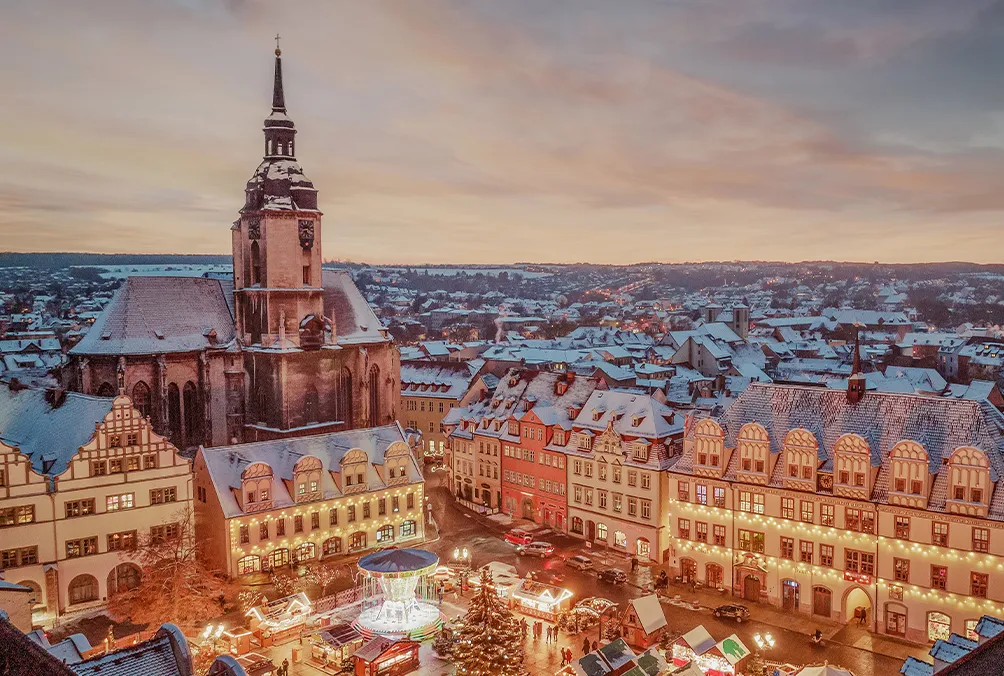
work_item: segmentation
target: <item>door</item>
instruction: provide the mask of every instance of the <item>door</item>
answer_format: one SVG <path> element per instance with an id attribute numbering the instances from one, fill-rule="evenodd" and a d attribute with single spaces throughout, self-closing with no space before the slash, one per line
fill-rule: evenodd
<path id="1" fill-rule="evenodd" d="M 551 513 L 550 509 L 545 509 L 544 514 L 544 519 L 543 523 L 546 525 L 550 526 L 551 524 Z"/>
<path id="2" fill-rule="evenodd" d="M 522 516 L 526 519 L 533 520 L 534 515 L 533 502 L 531 498 L 525 498 L 522 504 Z"/>
<path id="3" fill-rule="evenodd" d="M 761 586 L 760 579 L 754 575 L 749 575 L 744 579 L 743 592 L 743 599 L 751 601 L 760 601 L 760 590 Z"/>
<path id="4" fill-rule="evenodd" d="M 828 589 L 821 587 L 815 587 L 813 594 L 813 613 L 828 618 L 831 616 L 831 606 L 832 594 Z"/>
<path id="5" fill-rule="evenodd" d="M 782 588 L 782 608 L 785 610 L 798 610 L 799 604 L 799 587 L 798 583 L 792 580 L 784 580 Z"/>
<path id="6" fill-rule="evenodd" d="M 681 574 L 682 582 L 686 584 L 697 581 L 697 566 L 695 561 L 691 559 L 681 559 Z"/>
<path id="7" fill-rule="evenodd" d="M 563 515 L 561 512 L 557 512 L 555 519 L 555 524 L 558 531 L 563 531 L 564 527 L 563 519 Z"/>
<path id="8" fill-rule="evenodd" d="M 491 507 L 491 491 L 488 489 L 482 489 L 482 502 L 485 507 Z"/>
<path id="9" fill-rule="evenodd" d="M 886 614 L 886 633 L 899 636 L 905 636 L 906 628 L 906 615 L 899 612 L 887 609 Z"/>
<path id="10" fill-rule="evenodd" d="M 595 523 L 590 519 L 587 523 L 587 540 L 591 542 L 595 540 L 596 530 Z"/>

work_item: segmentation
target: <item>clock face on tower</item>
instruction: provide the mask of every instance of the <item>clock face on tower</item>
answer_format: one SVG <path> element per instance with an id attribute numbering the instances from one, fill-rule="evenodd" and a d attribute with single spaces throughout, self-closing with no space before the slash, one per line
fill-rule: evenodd
<path id="1" fill-rule="evenodd" d="M 260 218 L 249 218 L 248 221 L 248 235 L 249 239 L 256 240 L 260 238 Z"/>
<path id="2" fill-rule="evenodd" d="M 299 219 L 298 222 L 299 240 L 302 248 L 307 249 L 311 249 L 314 241 L 314 222 L 310 219 Z"/>

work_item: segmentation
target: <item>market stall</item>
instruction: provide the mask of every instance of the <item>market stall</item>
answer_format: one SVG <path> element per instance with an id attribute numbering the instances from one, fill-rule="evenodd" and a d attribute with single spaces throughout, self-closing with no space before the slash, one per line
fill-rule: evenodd
<path id="1" fill-rule="evenodd" d="M 311 603 L 304 592 L 292 595 L 264 603 L 249 610 L 246 614 L 249 618 L 250 628 L 263 648 L 275 644 L 298 638 L 307 618 L 312 611 Z"/>
<path id="2" fill-rule="evenodd" d="M 555 621 L 559 614 L 569 609 L 571 604 L 572 592 L 567 589 L 534 581 L 528 577 L 511 589 L 510 596 L 513 608 L 527 615 L 544 619 L 551 622 Z"/>
<path id="3" fill-rule="evenodd" d="M 365 642 L 365 638 L 350 624 L 346 623 L 333 626 L 312 636 L 310 640 L 310 657 L 311 661 L 322 666 L 340 668 L 351 660 L 353 655 Z"/>
<path id="4" fill-rule="evenodd" d="M 702 625 L 699 625 L 676 640 L 672 648 L 672 655 L 674 663 L 679 666 L 692 662 L 707 676 L 733 676 L 736 672 L 736 664 L 750 654 L 749 650 L 734 633 L 718 643 Z"/>
<path id="5" fill-rule="evenodd" d="M 397 676 L 408 673 L 418 668 L 419 664 L 418 654 L 420 643 L 409 639 L 395 639 L 383 636 L 376 636 L 355 652 L 353 657 L 355 664 L 355 676 Z"/>
<path id="6" fill-rule="evenodd" d="M 629 602 L 621 618 L 621 634 L 629 645 L 643 649 L 651 646 L 659 641 L 667 625 L 665 614 L 657 595 L 652 594 L 633 599 Z"/>

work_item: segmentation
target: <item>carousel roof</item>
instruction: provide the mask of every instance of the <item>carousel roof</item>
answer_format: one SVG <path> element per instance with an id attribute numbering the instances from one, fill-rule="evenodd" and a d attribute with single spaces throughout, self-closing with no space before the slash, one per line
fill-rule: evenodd
<path id="1" fill-rule="evenodd" d="M 373 553 L 361 558 L 358 563 L 359 568 L 371 574 L 382 575 L 396 574 L 421 571 L 429 567 L 438 565 L 439 557 L 435 554 L 429 551 L 411 548 L 403 549 L 390 549 Z"/>

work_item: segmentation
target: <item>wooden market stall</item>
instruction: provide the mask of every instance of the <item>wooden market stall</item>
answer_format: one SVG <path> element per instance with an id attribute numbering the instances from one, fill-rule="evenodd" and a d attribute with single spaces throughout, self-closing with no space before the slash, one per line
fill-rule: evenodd
<path id="1" fill-rule="evenodd" d="M 397 676 L 409 673 L 419 667 L 419 659 L 418 654 L 420 643 L 409 639 L 394 639 L 382 636 L 377 636 L 369 641 L 355 652 L 353 656 L 355 663 L 355 676 Z"/>
<path id="2" fill-rule="evenodd" d="M 524 614 L 554 622 L 559 614 L 568 610 L 571 605 L 572 592 L 567 589 L 531 580 L 528 576 L 511 590 L 510 595 L 512 607 Z"/>
<path id="3" fill-rule="evenodd" d="M 308 617 L 312 611 L 311 603 L 305 593 L 301 592 L 292 595 L 264 603 L 251 609 L 246 613 L 249 618 L 250 629 L 258 640 L 259 644 L 263 648 L 282 643 L 299 637 Z"/>
<path id="4" fill-rule="evenodd" d="M 631 646 L 644 649 L 658 643 L 668 624 L 658 596 L 654 594 L 633 599 L 629 602 L 621 618 L 621 635 Z"/>
<path id="5" fill-rule="evenodd" d="M 310 659 L 317 664 L 338 668 L 350 662 L 353 655 L 366 641 L 362 634 L 350 624 L 344 623 L 329 628 L 311 636 L 311 644 Z"/>

